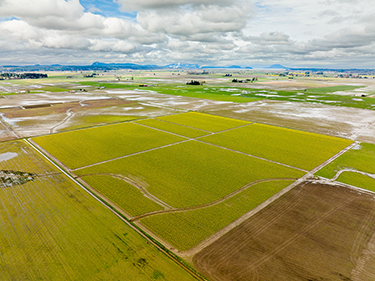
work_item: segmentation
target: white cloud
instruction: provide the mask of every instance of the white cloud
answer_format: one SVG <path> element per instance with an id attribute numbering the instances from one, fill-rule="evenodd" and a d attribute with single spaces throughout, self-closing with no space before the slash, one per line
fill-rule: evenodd
<path id="1" fill-rule="evenodd" d="M 291 66 L 306 63 L 322 64 L 326 60 L 337 65 L 352 62 L 353 67 L 361 67 L 355 63 L 366 65 L 375 59 L 374 49 L 375 41 L 375 6 L 364 0 L 313 0 L 309 1 L 291 0 L 158 0 L 115 0 L 123 11 L 134 11 L 135 18 L 125 16 L 111 17 L 95 14 L 100 7 L 99 2 L 92 0 L 92 5 L 85 10 L 79 0 L 0 0 L 0 53 L 6 50 L 16 50 L 0 58 L 0 62 L 25 61 L 22 56 L 37 60 L 33 63 L 65 63 L 69 62 L 80 63 L 102 59 L 106 61 L 123 59 L 129 62 L 165 64 L 179 61 L 205 64 L 209 62 L 250 65 L 281 62 Z M 118 5 L 113 3 L 115 9 Z"/>

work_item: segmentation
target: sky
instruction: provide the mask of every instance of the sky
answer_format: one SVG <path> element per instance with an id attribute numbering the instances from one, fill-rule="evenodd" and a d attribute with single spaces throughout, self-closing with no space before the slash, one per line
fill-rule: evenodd
<path id="1" fill-rule="evenodd" d="M 129 63 L 167 65 L 173 63 L 192 63 L 202 65 L 236 65 L 258 67 L 264 67 L 274 64 L 280 64 L 291 67 L 356 68 L 375 68 L 375 0 L 266 0 L 262 1 L 252 0 L 0 0 L 0 65 L 56 64 L 85 65 L 98 61 L 108 63 Z"/>

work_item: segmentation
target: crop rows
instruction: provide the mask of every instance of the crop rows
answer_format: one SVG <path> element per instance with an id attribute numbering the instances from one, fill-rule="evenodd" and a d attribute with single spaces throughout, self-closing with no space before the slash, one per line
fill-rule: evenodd
<path id="1" fill-rule="evenodd" d="M 121 123 L 119 124 L 111 125 L 67 132 L 33 138 L 37 144 L 45 148 L 55 157 L 68 167 L 72 169 L 119 157 L 184 140 L 184 138 L 132 123 Z"/>
<path id="2" fill-rule="evenodd" d="M 183 136 L 187 137 L 192 138 L 203 136 L 209 134 L 209 132 L 196 129 L 168 122 L 166 122 L 156 119 L 142 119 L 144 120 L 136 121 L 136 123 L 141 124 L 155 128 L 166 131 Z"/>
<path id="3" fill-rule="evenodd" d="M 286 167 L 238 153 L 195 141 L 186 142 L 136 155 L 87 168 L 75 171 L 77 175 L 101 173 L 113 173 L 145 181 L 149 192 L 166 203 L 177 208 L 187 207 L 205 204 L 223 197 L 249 183 L 259 179 L 278 178 L 300 178 L 304 173 L 298 170 Z"/>
<path id="4" fill-rule="evenodd" d="M 185 113 L 165 116 L 156 118 L 158 119 L 170 122 L 181 125 L 187 126 L 198 129 L 205 130 L 209 132 L 216 132 L 245 125 L 247 124 L 251 124 L 251 122 L 244 121 L 236 119 L 229 118 L 218 116 L 211 115 L 195 112 L 189 112 Z"/>
<path id="5" fill-rule="evenodd" d="M 235 220 L 251 210 L 293 182 L 294 181 L 272 181 L 257 184 L 228 199 L 221 203 L 205 208 L 181 212 L 161 214 L 148 217 L 141 220 L 142 223 L 154 232 L 168 241 L 176 248 L 181 251 L 187 250 L 193 247 Z"/>
<path id="6" fill-rule="evenodd" d="M 61 174 L 57 174 L 55 169 L 23 142 L 0 143 L 0 153 L 11 152 L 19 155 L 7 161 L 0 161 L 1 169 L 6 170 L 26 171 L 36 174 L 45 174 L 36 179 L 23 184 L 0 188 L 0 280 L 151 280 L 160 277 L 170 280 L 193 280 L 188 274 L 152 245 L 148 243 L 111 212 L 70 180 Z M 45 172 L 55 172 L 47 176 Z"/>
<path id="7" fill-rule="evenodd" d="M 278 127 L 260 124 L 255 124 L 247 126 L 224 132 L 200 138 L 200 140 L 253 155 L 303 169 L 310 170 L 317 166 L 337 153 L 352 143 L 352 141 L 334 137 L 299 131 Z"/>

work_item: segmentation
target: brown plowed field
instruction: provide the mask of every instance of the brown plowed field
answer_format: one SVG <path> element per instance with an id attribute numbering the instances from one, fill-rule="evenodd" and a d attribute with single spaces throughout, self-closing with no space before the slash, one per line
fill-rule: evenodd
<path id="1" fill-rule="evenodd" d="M 262 210 L 209 246 L 193 257 L 193 261 L 196 268 L 203 274 L 211 280 L 278 280 L 308 280 L 312 281 L 323 280 L 375 280 L 375 253 L 374 249 L 375 231 L 375 201 L 372 195 L 357 192 L 341 186 L 307 182 L 298 186 Z"/>

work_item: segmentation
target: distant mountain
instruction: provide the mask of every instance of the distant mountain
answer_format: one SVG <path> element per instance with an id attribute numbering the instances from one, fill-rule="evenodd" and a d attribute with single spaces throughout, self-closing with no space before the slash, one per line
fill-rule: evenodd
<path id="1" fill-rule="evenodd" d="M 251 69 L 253 68 L 248 66 L 244 67 L 236 65 L 231 65 L 229 66 L 202 66 L 199 68 L 206 69 Z"/>
<path id="2" fill-rule="evenodd" d="M 290 69 L 287 67 L 283 66 L 279 64 L 274 64 L 268 67 L 266 68 L 268 69 Z"/>
<path id="3" fill-rule="evenodd" d="M 200 68 L 200 65 L 196 64 L 176 63 L 173 64 L 165 65 L 164 68 L 177 69 L 195 69 Z"/>

